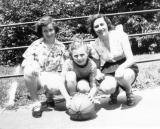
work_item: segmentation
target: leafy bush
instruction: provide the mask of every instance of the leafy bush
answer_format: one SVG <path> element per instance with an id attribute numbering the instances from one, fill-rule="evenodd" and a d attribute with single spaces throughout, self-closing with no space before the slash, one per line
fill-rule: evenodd
<path id="1" fill-rule="evenodd" d="M 142 10 L 145 9 L 152 9 L 160 7 L 160 2 L 157 0 L 138 0 L 140 1 L 134 0 L 127 1 L 123 0 L 86 0 L 65 0 L 67 1 L 59 0 L 9 0 L 3 1 L 1 0 L 2 8 L 0 8 L 1 16 L 3 16 L 2 24 L 11 24 L 16 23 L 31 22 L 36 21 L 45 15 L 50 15 L 56 19 L 61 18 L 84 16 L 86 16 L 98 13 L 112 13 Z M 129 34 L 149 32 L 158 31 L 160 26 L 158 22 L 159 17 L 159 13 L 140 13 L 142 14 L 123 15 L 113 16 L 109 16 L 111 20 L 114 25 L 123 24 L 125 33 L 126 32 Z M 2 28 L 0 28 L 0 48 L 8 47 L 23 46 L 29 45 L 38 38 L 34 30 L 34 24 L 27 24 L 29 25 L 13 26 Z M 66 41 L 70 40 L 76 34 L 82 34 L 84 38 L 93 37 L 87 33 L 87 25 L 86 18 L 83 19 L 79 19 L 63 21 L 58 21 L 57 23 L 60 28 L 60 31 L 57 37 L 60 41 Z M 136 37 L 131 40 L 133 50 L 134 54 L 141 54 L 146 53 L 159 52 L 160 48 L 159 43 L 158 45 L 159 39 L 159 35 L 150 36 Z M 21 62 L 22 58 L 21 56 L 25 49 L 20 49 L 18 50 L 0 51 L 1 58 L 0 59 L 0 65 L 14 65 Z"/>

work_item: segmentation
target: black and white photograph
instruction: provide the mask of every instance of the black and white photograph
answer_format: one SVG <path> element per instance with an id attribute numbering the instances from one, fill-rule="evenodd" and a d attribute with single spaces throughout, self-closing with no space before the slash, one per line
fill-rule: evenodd
<path id="1" fill-rule="evenodd" d="M 0 129 L 160 129 L 160 32 L 160 0 L 0 0 Z"/>

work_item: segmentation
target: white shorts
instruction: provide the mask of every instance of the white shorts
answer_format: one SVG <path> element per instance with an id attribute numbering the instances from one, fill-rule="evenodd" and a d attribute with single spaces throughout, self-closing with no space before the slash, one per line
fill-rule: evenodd
<path id="1" fill-rule="evenodd" d="M 59 87 L 63 85 L 64 85 L 64 80 L 60 74 L 55 72 L 56 73 L 52 72 L 41 72 L 39 76 L 39 81 L 42 87 L 47 86 L 48 89 L 59 90 Z"/>

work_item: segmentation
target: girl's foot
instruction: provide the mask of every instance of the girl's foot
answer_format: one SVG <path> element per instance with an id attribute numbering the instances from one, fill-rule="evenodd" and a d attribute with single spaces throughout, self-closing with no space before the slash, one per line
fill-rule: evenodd
<path id="1" fill-rule="evenodd" d="M 108 103 L 111 105 L 113 105 L 117 103 L 117 96 L 114 96 L 114 94 L 111 94 L 110 99 L 110 101 Z"/>
<path id="2" fill-rule="evenodd" d="M 126 94 L 127 100 L 127 104 L 128 106 L 132 106 L 135 105 L 135 99 L 133 93 L 128 93 Z"/>

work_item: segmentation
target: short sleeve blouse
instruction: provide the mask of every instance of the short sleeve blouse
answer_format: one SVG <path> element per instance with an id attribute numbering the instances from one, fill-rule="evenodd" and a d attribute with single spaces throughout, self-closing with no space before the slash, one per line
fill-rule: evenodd
<path id="1" fill-rule="evenodd" d="M 99 56 L 101 64 L 99 65 L 103 66 L 105 62 L 115 62 L 125 57 L 125 55 L 123 49 L 123 45 L 121 44 L 126 44 L 124 43 L 128 40 L 128 36 L 125 32 L 115 31 L 117 30 L 113 30 L 109 32 L 109 39 L 110 51 L 107 50 L 102 44 L 99 38 L 96 39 L 94 43 L 92 41 L 92 46 L 97 52 Z"/>
<path id="2" fill-rule="evenodd" d="M 36 61 L 40 66 L 41 67 L 41 71 L 44 71 L 49 72 L 53 71 L 58 72 L 56 71 L 61 71 L 62 65 L 64 61 L 63 62 L 63 58 L 65 51 L 65 46 L 60 42 L 56 40 L 52 47 L 48 48 L 47 46 L 44 42 L 43 38 L 39 39 L 32 43 L 29 47 L 25 52 L 23 55 L 23 56 L 25 59 L 25 64 L 23 65 L 31 63 L 32 61 Z"/>

